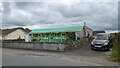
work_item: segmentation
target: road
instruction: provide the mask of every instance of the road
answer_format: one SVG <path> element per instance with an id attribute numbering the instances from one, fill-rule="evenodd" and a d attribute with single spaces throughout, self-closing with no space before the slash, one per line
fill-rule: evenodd
<path id="1" fill-rule="evenodd" d="M 56 57 L 48 56 L 33 56 L 19 55 L 7 54 L 3 54 L 3 57 L 2 62 L 3 60 L 2 65 L 5 66 L 102 66 L 100 64 L 88 62 L 86 61 L 78 61 L 65 57 L 60 58 Z"/>
<path id="2" fill-rule="evenodd" d="M 98 66 L 96 65 L 105 66 L 115 66 L 119 64 L 117 63 L 108 61 L 106 58 L 105 52 L 107 51 L 95 51 L 91 50 L 89 46 L 85 46 L 74 50 L 72 50 L 65 52 L 58 52 L 46 51 L 42 51 L 28 50 L 12 49 L 5 49 L 5 47 L 2 51 L 3 57 L 2 55 L 3 63 L 2 61 L 3 65 L 23 65 L 21 66 L 27 65 L 27 66 L 29 65 L 34 66 L 38 65 L 36 66 L 42 66 L 40 65 L 45 66 Z"/>

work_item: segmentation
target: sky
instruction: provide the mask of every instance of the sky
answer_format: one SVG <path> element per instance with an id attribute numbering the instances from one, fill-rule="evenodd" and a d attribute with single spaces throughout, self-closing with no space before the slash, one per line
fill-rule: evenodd
<path id="1" fill-rule="evenodd" d="M 45 0 L 38 2 L 8 2 L 10 1 L 0 3 L 0 17 L 2 21 L 1 20 L 2 28 L 2 29 L 7 28 L 24 27 L 22 28 L 37 29 L 49 28 L 62 27 L 78 25 L 82 25 L 80 24 L 86 22 L 86 25 L 94 30 L 114 30 L 118 29 L 118 4 L 117 0 L 112 0 L 105 2 L 104 1 L 100 2 L 90 2 L 88 1 L 84 2 L 76 0 L 69 0 L 51 1 L 43 1 Z"/>

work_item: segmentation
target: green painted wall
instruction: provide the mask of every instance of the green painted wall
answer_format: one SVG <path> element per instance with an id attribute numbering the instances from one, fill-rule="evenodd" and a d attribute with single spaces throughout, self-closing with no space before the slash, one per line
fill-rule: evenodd
<path id="1" fill-rule="evenodd" d="M 35 41 L 44 42 L 66 42 L 72 40 L 73 41 L 77 40 L 75 34 L 75 32 L 67 32 L 63 35 L 62 31 L 61 33 L 60 31 L 57 35 L 57 37 L 55 33 L 49 33 L 48 35 L 44 36 L 44 33 L 40 33 L 35 35 L 35 34 L 32 33 L 32 39 L 35 39 L 34 37 L 36 37 L 36 39 Z M 31 40 L 33 41 L 35 40 Z M 64 37 L 63 38 L 63 36 L 64 36 Z"/>

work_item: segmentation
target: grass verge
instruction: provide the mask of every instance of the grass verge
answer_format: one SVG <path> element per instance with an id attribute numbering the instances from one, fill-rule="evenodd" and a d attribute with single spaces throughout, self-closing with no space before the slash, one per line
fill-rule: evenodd
<path id="1" fill-rule="evenodd" d="M 114 44 L 112 50 L 111 57 L 110 55 L 110 60 L 118 62 L 120 62 L 120 43 L 116 43 L 118 44 Z"/>

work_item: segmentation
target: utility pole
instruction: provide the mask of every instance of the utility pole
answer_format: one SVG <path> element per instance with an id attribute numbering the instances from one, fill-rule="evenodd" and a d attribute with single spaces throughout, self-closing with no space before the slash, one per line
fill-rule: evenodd
<path id="1" fill-rule="evenodd" d="M 86 26 L 86 22 L 84 22 L 84 26 Z"/>
<path id="2" fill-rule="evenodd" d="M 84 22 L 84 28 L 83 26 L 84 30 L 84 37 L 86 37 L 86 22 Z"/>

